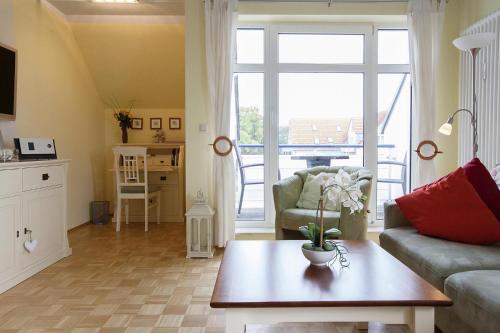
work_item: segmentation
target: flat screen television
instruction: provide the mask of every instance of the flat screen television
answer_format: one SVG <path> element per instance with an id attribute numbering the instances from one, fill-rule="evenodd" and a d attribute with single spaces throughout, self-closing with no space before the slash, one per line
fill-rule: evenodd
<path id="1" fill-rule="evenodd" d="M 4 119 L 11 120 L 15 119 L 16 109 L 16 76 L 17 54 L 16 50 L 0 43 L 0 119 Z"/>

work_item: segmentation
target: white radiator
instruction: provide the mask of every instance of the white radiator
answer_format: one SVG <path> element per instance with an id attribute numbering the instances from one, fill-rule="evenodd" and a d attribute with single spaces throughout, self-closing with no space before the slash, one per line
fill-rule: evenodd
<path id="1" fill-rule="evenodd" d="M 500 10 L 497 11 L 475 23 L 464 31 L 463 36 L 480 32 L 494 32 L 498 36 L 491 44 L 479 52 L 476 65 L 476 92 L 478 107 L 478 141 L 479 147 L 478 156 L 490 171 L 495 165 L 500 164 L 500 60 Z M 460 100 L 459 107 L 472 110 L 472 60 L 469 54 L 461 51 L 460 68 Z M 472 157 L 472 129 L 470 125 L 470 115 L 461 112 L 459 130 L 459 161 L 460 165 L 467 163 Z"/>

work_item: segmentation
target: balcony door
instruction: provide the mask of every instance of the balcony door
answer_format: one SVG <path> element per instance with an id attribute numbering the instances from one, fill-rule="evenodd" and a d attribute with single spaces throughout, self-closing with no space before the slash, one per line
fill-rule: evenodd
<path id="1" fill-rule="evenodd" d="M 407 55 L 407 34 L 405 30 L 373 30 L 372 26 L 300 25 L 267 24 L 242 26 L 238 29 L 234 62 L 233 115 L 232 137 L 237 151 L 235 170 L 238 176 L 236 191 L 237 227 L 272 227 L 274 223 L 272 184 L 281 179 L 293 175 L 296 171 L 316 166 L 366 166 L 386 182 L 373 186 L 371 216 L 372 223 L 382 218 L 380 207 L 384 201 L 406 191 L 410 172 L 408 151 L 410 135 L 410 91 Z M 402 54 L 387 50 L 387 46 L 399 41 Z"/>

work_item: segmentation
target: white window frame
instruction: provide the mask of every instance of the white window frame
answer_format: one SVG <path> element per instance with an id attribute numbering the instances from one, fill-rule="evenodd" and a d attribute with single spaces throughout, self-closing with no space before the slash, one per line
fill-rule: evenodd
<path id="1" fill-rule="evenodd" d="M 264 130 L 264 205 L 265 213 L 264 221 L 252 221 L 236 220 L 236 228 L 274 228 L 275 213 L 273 205 L 272 184 L 278 181 L 278 170 L 279 104 L 278 91 L 279 73 L 287 72 L 338 73 L 362 73 L 364 77 L 364 96 L 363 119 L 364 125 L 363 154 L 364 166 L 371 170 L 375 170 L 372 189 L 369 220 L 371 225 L 380 225 L 382 221 L 376 221 L 377 165 L 378 154 L 377 147 L 378 138 L 377 127 L 367 125 L 377 123 L 378 109 L 378 73 L 409 73 L 409 65 L 378 64 L 378 30 L 407 29 L 406 25 L 386 24 L 302 23 L 292 24 L 270 23 L 244 23 L 238 24 L 237 29 L 264 29 L 264 64 L 237 64 L 236 59 L 236 51 L 233 61 L 233 67 L 234 73 L 264 73 L 264 108 L 263 112 Z M 360 34 L 364 35 L 364 64 L 306 64 L 278 63 L 278 37 L 279 33 Z"/>

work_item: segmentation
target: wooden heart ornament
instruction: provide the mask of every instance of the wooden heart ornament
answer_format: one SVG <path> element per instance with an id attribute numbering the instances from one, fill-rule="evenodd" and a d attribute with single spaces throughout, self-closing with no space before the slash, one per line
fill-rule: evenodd
<path id="1" fill-rule="evenodd" d="M 24 243 L 24 247 L 29 253 L 33 253 L 35 250 L 38 244 L 37 240 L 35 239 L 36 240 L 26 241 Z"/>

